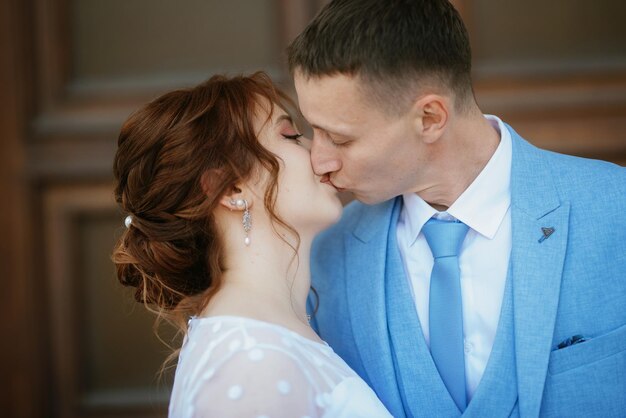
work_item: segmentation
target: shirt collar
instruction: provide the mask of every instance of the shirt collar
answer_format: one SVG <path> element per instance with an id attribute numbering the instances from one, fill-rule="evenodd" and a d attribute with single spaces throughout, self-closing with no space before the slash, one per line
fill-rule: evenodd
<path id="1" fill-rule="evenodd" d="M 492 115 L 485 115 L 485 117 L 500 134 L 500 143 L 487 164 L 476 178 L 446 212 L 439 212 L 414 193 L 403 194 L 403 207 L 400 215 L 401 219 L 409 228 L 411 240 L 409 245 L 413 244 L 417 238 L 424 224 L 433 216 L 440 218 L 454 218 L 464 223 L 477 232 L 489 239 L 494 238 L 510 206 L 511 201 L 510 190 L 510 178 L 512 155 L 512 142 L 510 133 L 500 118 Z"/>

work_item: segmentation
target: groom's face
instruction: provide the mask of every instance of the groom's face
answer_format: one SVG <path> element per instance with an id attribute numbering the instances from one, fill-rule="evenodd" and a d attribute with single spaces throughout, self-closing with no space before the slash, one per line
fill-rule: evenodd
<path id="1" fill-rule="evenodd" d="M 352 192 L 357 199 L 368 204 L 378 203 L 401 194 L 413 192 L 420 181 L 420 169 L 425 153 L 416 132 L 408 110 L 402 114 L 394 115 L 381 109 L 382 104 L 371 99 L 361 84 L 361 80 L 353 76 L 339 75 L 306 78 L 296 71 L 294 80 L 301 112 L 313 129 L 311 156 L 312 165 L 316 174 L 328 179 L 337 189 Z"/>

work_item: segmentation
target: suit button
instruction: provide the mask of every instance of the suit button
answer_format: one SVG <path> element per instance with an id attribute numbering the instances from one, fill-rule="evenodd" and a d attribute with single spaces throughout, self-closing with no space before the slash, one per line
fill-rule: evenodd
<path id="1" fill-rule="evenodd" d="M 472 352 L 473 348 L 474 348 L 472 343 L 466 340 L 464 342 L 464 350 L 465 354 L 468 354 Z"/>

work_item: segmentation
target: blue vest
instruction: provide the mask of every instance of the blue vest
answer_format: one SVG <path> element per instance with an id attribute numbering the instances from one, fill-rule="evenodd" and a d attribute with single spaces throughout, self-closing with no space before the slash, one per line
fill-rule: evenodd
<path id="1" fill-rule="evenodd" d="M 461 414 L 443 383 L 437 370 L 425 341 L 418 316 L 414 304 L 408 278 L 405 273 L 397 246 L 395 221 L 391 223 L 387 242 L 385 292 L 387 322 L 395 372 L 406 417 L 434 416 L 439 417 L 459 417 Z M 493 417 L 517 416 L 517 381 L 514 348 L 511 273 L 509 269 L 495 342 L 485 372 L 477 389 L 463 416 L 472 417 L 494 416 Z M 422 410 L 417 410 L 417 406 L 429 405 Z M 398 199 L 396 210 L 401 206 Z"/>

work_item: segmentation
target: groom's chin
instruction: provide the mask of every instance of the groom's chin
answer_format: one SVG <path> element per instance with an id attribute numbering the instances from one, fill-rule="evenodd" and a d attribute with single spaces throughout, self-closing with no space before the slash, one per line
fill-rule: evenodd
<path id="1" fill-rule="evenodd" d="M 381 203 L 390 199 L 395 196 L 379 195 L 377 196 L 360 193 L 358 192 L 342 192 L 343 195 L 345 193 L 345 202 L 343 197 L 340 193 L 340 197 L 345 204 L 346 204 L 353 200 L 357 200 L 362 203 L 368 205 L 375 205 Z"/>

